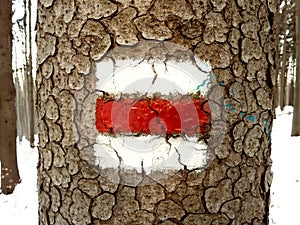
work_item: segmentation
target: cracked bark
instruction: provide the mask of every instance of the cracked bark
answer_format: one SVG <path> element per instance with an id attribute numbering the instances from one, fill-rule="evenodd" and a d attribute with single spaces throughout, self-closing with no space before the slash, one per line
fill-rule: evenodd
<path id="1" fill-rule="evenodd" d="M 249 1 L 235 0 L 220 1 L 198 0 L 155 1 L 145 0 L 136 1 L 122 0 L 113 1 L 105 0 L 88 2 L 81 0 L 44 0 L 39 2 L 37 30 L 38 56 L 37 80 L 39 115 L 39 155 L 38 176 L 39 198 L 39 224 L 182 224 L 186 225 L 199 224 L 268 224 L 269 188 L 271 182 L 270 135 L 274 113 L 272 109 L 273 75 L 275 70 L 274 57 L 276 46 L 272 40 L 275 32 L 273 28 L 273 16 L 277 7 L 276 1 L 258 0 Z M 87 162 L 93 160 L 93 144 L 96 140 L 97 132 L 95 127 L 94 108 L 96 82 L 94 61 L 102 58 L 109 50 L 121 45 L 131 46 L 145 39 L 167 40 L 194 52 L 199 58 L 209 61 L 222 89 L 225 102 L 226 128 L 224 140 L 216 153 L 216 157 L 210 165 L 201 172 L 181 170 L 160 180 L 161 173 L 151 177 L 144 174 L 137 174 L 107 169 L 97 170 Z M 128 55 L 136 59 L 145 58 L 140 51 L 130 52 L 129 48 Z M 125 183 L 123 177 L 134 176 L 134 182 L 129 185 Z M 210 143 L 208 147 L 214 149 L 214 144 Z"/>

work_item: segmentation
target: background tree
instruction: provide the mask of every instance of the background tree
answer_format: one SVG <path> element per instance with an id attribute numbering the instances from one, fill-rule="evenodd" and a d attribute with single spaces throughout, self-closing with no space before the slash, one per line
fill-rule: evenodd
<path id="1" fill-rule="evenodd" d="M 284 3 L 284 5 L 282 11 L 282 21 L 283 37 L 281 63 L 280 83 L 280 107 L 282 111 L 286 103 L 285 102 L 287 77 L 287 66 L 288 61 L 287 52 L 287 44 L 288 46 L 287 39 L 287 30 L 288 32 L 287 25 L 287 21 L 289 6 L 288 8 L 287 0 L 285 0 Z"/>
<path id="2" fill-rule="evenodd" d="M 297 59 L 296 66 L 296 82 L 294 100 L 294 112 L 293 117 L 292 132 L 292 136 L 300 136 L 300 111 L 299 113 L 300 107 L 300 33 L 300 5 L 299 1 L 296 1 L 296 49 L 296 61 Z"/>
<path id="3" fill-rule="evenodd" d="M 38 12 L 37 36 L 38 50 L 38 70 L 37 79 L 39 118 L 39 157 L 38 175 L 40 224 L 182 224 L 186 225 L 201 224 L 268 224 L 268 213 L 271 181 L 270 136 L 274 112 L 272 108 L 276 46 L 275 42 L 277 35 L 274 29 L 274 14 L 277 8 L 277 1 L 257 0 L 250 1 L 178 0 L 173 1 L 159 0 L 130 1 L 125 0 L 111 1 L 46 1 L 39 1 Z M 107 171 L 93 167 L 88 163 L 93 156 L 93 140 L 96 130 L 93 119 L 74 125 L 74 120 L 86 113 L 90 119 L 95 115 L 95 109 L 88 111 L 86 107 L 93 103 L 88 101 L 95 90 L 94 60 L 99 60 L 107 51 L 121 45 L 130 46 L 146 39 L 168 41 L 179 45 L 193 52 L 202 59 L 209 61 L 224 93 L 225 109 L 223 117 L 227 124 L 224 139 L 212 163 L 203 172 L 181 170 L 162 181 L 158 181 L 142 173 L 133 175 L 141 178 L 140 183 L 134 186 L 128 185 L 123 181 L 129 177 L 121 171 Z M 81 125 L 87 130 L 89 137 L 80 134 Z M 217 146 L 212 145 L 207 147 L 213 152 Z M 108 174 L 115 179 L 109 180 L 104 179 Z"/>
<path id="4" fill-rule="evenodd" d="M 281 110 L 292 101 L 292 98 L 289 99 L 289 96 L 291 96 L 293 91 L 293 87 L 291 83 L 294 78 L 295 53 L 295 18 L 295 0 L 285 0 L 280 2 L 281 3 L 279 12 L 277 16 L 277 22 L 279 29 L 279 52 L 277 60 L 277 67 L 276 72 L 278 81 L 277 94 L 277 102 L 275 106 L 280 106 Z"/>
<path id="5" fill-rule="evenodd" d="M 32 31 L 33 33 L 32 26 L 32 5 L 31 0 L 28 0 L 28 7 L 27 5 L 28 11 L 28 38 L 29 44 L 28 65 L 28 75 L 27 73 L 28 81 L 28 95 L 29 107 L 28 105 L 29 111 L 29 140 L 31 147 L 34 147 L 34 140 L 35 142 L 34 136 L 36 132 L 36 122 L 35 124 L 36 119 L 35 100 L 34 93 L 36 93 L 34 82 L 33 73 L 33 56 L 32 51 L 33 53 L 32 46 L 32 41 L 33 43 L 32 36 Z"/>
<path id="6" fill-rule="evenodd" d="M 13 34 L 14 38 L 13 45 L 13 67 L 15 75 L 15 83 L 18 88 L 17 91 L 17 120 L 18 134 L 20 141 L 24 137 L 29 140 L 32 147 L 34 146 L 34 136 L 36 129 L 35 118 L 36 120 L 35 102 L 34 91 L 35 93 L 34 78 L 34 71 L 32 48 L 32 44 L 34 41 L 32 38 L 32 33 L 34 33 L 32 26 L 33 17 L 31 11 L 32 3 L 31 5 L 31 0 L 25 0 L 22 2 L 14 2 L 14 8 L 15 12 L 13 18 Z"/>
<path id="7" fill-rule="evenodd" d="M 277 65 L 276 73 L 278 78 L 277 87 L 278 94 L 277 103 L 275 103 L 275 106 L 279 105 L 282 111 L 285 105 L 290 105 L 294 107 L 293 122 L 292 132 L 292 136 L 298 136 L 297 127 L 298 107 L 298 101 L 297 101 L 299 93 L 297 93 L 296 88 L 295 82 L 297 75 L 298 66 L 299 62 L 297 61 L 298 41 L 298 35 L 296 26 L 298 22 L 297 19 L 297 2 L 294 0 L 285 0 L 281 2 L 280 9 L 278 14 L 279 34 L 279 46 L 280 52 Z"/>
<path id="8" fill-rule="evenodd" d="M 295 85 L 295 80 L 297 80 L 298 66 L 299 62 L 298 61 L 297 52 L 299 49 L 298 45 L 299 39 L 296 26 L 298 22 L 297 19 L 297 1 L 293 0 L 285 0 L 281 2 L 280 9 L 277 17 L 279 29 L 279 52 L 277 60 L 276 75 L 278 80 L 276 84 L 277 86 L 277 95 L 276 102 L 274 106 L 280 106 L 281 110 L 287 105 L 294 106 L 293 123 L 292 132 L 292 136 L 298 136 L 299 132 L 297 126 L 299 120 L 298 105 L 298 100 L 299 92 L 297 92 L 297 81 Z"/>
<path id="9" fill-rule="evenodd" d="M 16 151 L 16 119 L 15 96 L 15 90 L 13 82 L 12 67 L 12 19 L 12 3 L 10 0 L 0 1 L 0 69 L 0 76 L 1 80 L 0 85 L 0 149 L 1 171 L 1 189 L 4 194 L 8 194 L 12 193 L 16 185 L 20 180 L 17 164 Z"/>

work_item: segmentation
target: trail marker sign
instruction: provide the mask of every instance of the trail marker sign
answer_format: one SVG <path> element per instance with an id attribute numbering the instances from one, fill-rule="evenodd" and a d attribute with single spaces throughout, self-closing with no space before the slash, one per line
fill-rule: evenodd
<path id="1" fill-rule="evenodd" d="M 208 63 L 200 60 L 197 56 L 185 49 L 174 44 L 166 42 L 145 41 L 131 47 L 119 47 L 112 50 L 95 63 L 95 72 L 97 79 L 94 103 L 95 127 L 98 133 L 94 147 L 95 165 L 101 168 L 109 168 L 129 170 L 134 170 L 138 173 L 150 174 L 156 171 L 177 171 L 183 169 L 200 170 L 208 165 L 209 161 L 208 146 L 212 136 L 214 141 L 221 141 L 224 124 L 216 126 L 214 122 L 219 116 L 217 105 L 221 104 L 222 99 L 210 67 Z M 213 86 L 215 93 L 210 93 Z M 218 142 L 212 145 L 217 146 Z M 218 96 L 217 98 L 209 96 Z"/>

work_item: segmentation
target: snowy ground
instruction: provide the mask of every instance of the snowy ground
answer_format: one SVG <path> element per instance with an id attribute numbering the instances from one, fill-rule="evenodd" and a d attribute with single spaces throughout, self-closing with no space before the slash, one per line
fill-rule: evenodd
<path id="1" fill-rule="evenodd" d="M 300 157 L 300 138 L 290 137 L 292 118 L 292 108 L 286 107 L 283 112 L 277 110 L 277 118 L 274 123 L 272 138 L 273 146 L 272 153 L 273 165 L 272 169 L 274 174 L 271 190 L 270 224 L 283 225 L 295 225 L 300 224 L 299 218 L 300 186 L 300 165 L 299 161 Z M 28 141 L 23 141 L 18 147 L 18 154 L 20 174 L 23 182 L 17 186 L 15 192 L 11 195 L 7 196 L 0 194 L 0 211 L 1 225 L 9 225 L 28 224 L 33 225 L 38 224 L 38 217 L 37 213 L 38 207 L 38 202 L 36 184 L 37 149 L 30 149 Z"/>
<path id="2" fill-rule="evenodd" d="M 20 176 L 22 180 L 21 184 L 17 185 L 13 194 L 9 195 L 0 194 L 0 211 L 1 225 L 17 225 L 21 224 L 36 225 L 38 224 L 38 217 L 37 213 L 38 207 L 38 200 L 36 183 L 37 177 L 37 170 L 38 154 L 37 149 L 31 149 L 28 141 L 25 140 L 20 143 L 17 140 L 18 146 L 18 163 Z"/>
<path id="3" fill-rule="evenodd" d="M 292 107 L 285 107 L 283 112 L 277 110 L 277 118 L 274 122 L 272 137 L 272 154 L 273 164 L 272 168 L 273 174 L 273 180 L 271 188 L 270 224 L 285 225 L 299 225 L 300 223 L 299 215 L 300 189 L 300 165 L 299 161 L 300 157 L 300 137 L 290 137 L 292 122 Z"/>

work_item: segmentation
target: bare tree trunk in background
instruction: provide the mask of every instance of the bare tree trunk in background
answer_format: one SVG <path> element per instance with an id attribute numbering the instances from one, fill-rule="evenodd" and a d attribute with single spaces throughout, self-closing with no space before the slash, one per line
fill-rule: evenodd
<path id="1" fill-rule="evenodd" d="M 4 0 L 0 2 L 0 76 L 0 145 L 1 174 L 1 189 L 4 194 L 8 194 L 12 193 L 15 187 L 20 180 L 17 164 L 16 149 L 16 118 L 15 95 L 15 90 L 13 82 L 12 67 L 12 24 L 11 20 L 12 12 L 12 4 L 11 0 Z"/>
<path id="2" fill-rule="evenodd" d="M 34 145 L 35 123 L 35 111 L 34 94 L 33 96 L 34 90 L 33 74 L 32 65 L 32 34 L 31 36 L 32 30 L 32 20 L 31 15 L 32 17 L 31 10 L 31 0 L 28 0 L 28 27 L 28 32 L 29 48 L 28 61 L 27 66 L 28 64 L 27 71 L 28 92 L 29 122 L 29 139 L 30 145 L 33 149 Z"/>
<path id="3" fill-rule="evenodd" d="M 277 38 L 275 42 L 276 42 L 277 49 L 275 57 L 275 66 L 276 64 L 275 71 L 275 78 L 276 80 L 273 93 L 274 95 L 274 100 L 273 109 L 275 112 L 275 109 L 278 105 L 279 107 L 280 99 L 280 87 L 279 89 L 280 73 L 279 71 L 280 67 L 280 57 L 279 42 L 279 38 Z M 279 29 L 280 17 L 281 15 L 278 9 L 278 11 L 275 12 L 274 21 L 274 23 L 276 27 L 276 29 Z M 276 118 L 276 115 L 275 116 Z"/>
<path id="4" fill-rule="evenodd" d="M 288 91 L 289 89 L 288 101 L 288 105 L 290 106 L 294 106 L 294 91 L 295 87 L 293 86 L 295 86 L 294 79 L 292 79 L 289 85 Z"/>
<path id="5" fill-rule="evenodd" d="M 300 136 L 300 3 L 299 1 L 295 1 L 296 7 L 296 81 L 294 95 L 294 111 L 293 116 L 292 131 L 291 135 L 294 136 Z"/>
<path id="6" fill-rule="evenodd" d="M 286 21 L 288 11 L 287 0 L 285 0 L 285 4 L 283 14 L 283 18 L 282 23 L 284 23 L 283 30 L 284 34 L 283 43 L 283 49 L 282 62 L 281 60 L 282 65 L 280 75 L 280 84 L 281 82 L 280 89 L 280 107 L 282 111 L 286 103 L 285 102 L 286 93 L 287 69 L 287 19 Z"/>
<path id="7" fill-rule="evenodd" d="M 14 49 L 14 60 L 15 64 L 13 68 L 15 71 L 16 78 L 15 79 L 16 83 L 15 84 L 17 88 L 16 92 L 17 106 L 17 129 L 20 142 L 24 136 L 30 143 L 31 147 L 35 146 L 34 145 L 34 132 L 37 130 L 35 124 L 36 115 L 35 104 L 34 90 L 35 88 L 33 79 L 32 50 L 32 32 L 31 9 L 31 0 L 23 0 L 23 5 L 19 5 L 23 10 L 24 14 L 23 18 L 17 19 L 13 25 L 14 40 L 13 45 Z M 20 54 L 21 51 L 24 54 Z M 16 15 L 17 17 L 20 15 Z"/>
<path id="8" fill-rule="evenodd" d="M 242 1 L 230 0 L 224 1 L 202 0 L 148 0 L 138 1 L 122 0 L 84 1 L 80 0 L 68 1 L 42 1 L 38 3 L 37 42 L 38 47 L 37 66 L 37 96 L 39 119 L 39 162 L 38 169 L 39 215 L 39 224 L 44 225 L 54 224 L 137 225 L 176 225 L 247 224 L 264 225 L 268 224 L 271 176 L 271 132 L 274 113 L 273 106 L 273 97 L 276 45 L 277 34 L 274 29 L 274 14 L 277 9 L 277 1 L 262 0 Z M 130 46 L 149 39 L 159 42 L 171 42 L 193 52 L 202 60 L 209 61 L 215 74 L 225 99 L 226 107 L 220 106 L 226 125 L 224 137 L 220 150 L 216 151 L 213 162 L 201 171 L 194 171 L 184 168 L 172 176 L 162 180 L 157 180 L 143 173 L 134 174 L 140 182 L 136 185 L 127 185 L 124 180 L 129 178 L 122 171 L 114 168 L 108 172 L 88 164 L 94 156 L 94 138 L 98 134 L 95 125 L 95 102 L 91 100 L 96 88 L 96 78 L 94 68 L 94 60 L 98 60 L 111 49 L 120 46 Z M 82 115 L 77 112 L 87 115 L 87 120 L 74 124 L 74 120 Z M 133 54 L 140 60 L 140 52 L 136 50 Z M 215 147 L 212 143 L 210 150 L 215 152 Z M 162 48 L 153 49 L 154 54 Z M 79 131 L 88 131 L 86 136 Z M 106 179 L 109 173 L 110 179 Z"/>
<path id="9" fill-rule="evenodd" d="M 23 53 L 24 57 L 24 66 L 23 64 L 24 74 L 23 86 L 24 94 L 24 108 L 21 112 L 24 116 L 23 122 L 24 126 L 24 135 L 26 140 L 30 140 L 30 110 L 29 103 L 30 105 L 29 97 L 30 93 L 28 83 L 29 85 L 29 73 L 30 75 L 29 66 L 28 53 L 29 49 L 28 47 L 30 40 L 29 42 L 28 27 L 28 10 L 27 0 L 23 0 L 24 7 L 23 10 L 24 10 L 23 25 L 24 41 L 22 44 Z"/>

